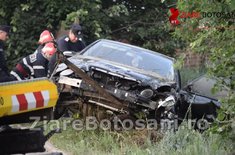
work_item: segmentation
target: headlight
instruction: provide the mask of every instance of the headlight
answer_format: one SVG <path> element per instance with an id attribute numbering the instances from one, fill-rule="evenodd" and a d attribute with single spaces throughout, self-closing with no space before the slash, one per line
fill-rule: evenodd
<path id="1" fill-rule="evenodd" d="M 175 104 L 175 100 L 174 96 L 171 95 L 164 100 L 165 101 L 160 100 L 159 103 L 158 108 L 161 107 L 169 107 L 174 105 Z"/>
<path id="2" fill-rule="evenodd" d="M 148 99 L 152 97 L 153 95 L 153 90 L 149 89 L 143 89 L 145 90 L 141 91 L 140 96 Z"/>

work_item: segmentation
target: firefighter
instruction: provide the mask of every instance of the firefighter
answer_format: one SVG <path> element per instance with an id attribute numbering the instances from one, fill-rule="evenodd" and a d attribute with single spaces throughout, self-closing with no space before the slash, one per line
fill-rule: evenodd
<path id="1" fill-rule="evenodd" d="M 43 48 L 45 44 L 51 42 L 55 42 L 54 36 L 53 35 L 50 31 L 46 30 L 44 30 L 40 35 L 39 42 L 38 40 L 39 48 L 38 46 L 37 50 L 41 50 Z"/>
<path id="2" fill-rule="evenodd" d="M 32 54 L 22 59 L 10 73 L 11 75 L 15 77 L 15 79 L 20 80 L 35 78 L 43 77 L 47 77 L 48 73 L 48 63 L 52 56 L 56 51 L 56 48 L 54 43 L 50 42 L 48 43 L 46 43 L 43 48 L 37 50 Z"/>
<path id="3" fill-rule="evenodd" d="M 4 25 L 0 25 L 0 82 L 12 81 L 11 80 L 9 76 L 8 68 L 6 62 L 4 50 L 5 49 L 4 47 L 4 43 L 8 38 L 9 36 L 10 26 Z"/>

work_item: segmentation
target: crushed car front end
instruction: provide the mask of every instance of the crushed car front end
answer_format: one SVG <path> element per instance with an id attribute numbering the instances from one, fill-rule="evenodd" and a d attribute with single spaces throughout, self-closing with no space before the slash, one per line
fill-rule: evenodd
<path id="1" fill-rule="evenodd" d="M 181 95 L 180 76 L 179 71 L 174 69 L 174 59 L 166 56 L 162 54 L 135 46 L 114 41 L 101 39 L 93 43 L 83 50 L 82 52 L 71 57 L 67 60 L 67 64 L 70 69 L 65 69 L 63 64 L 61 69 L 59 65 L 57 70 L 59 77 L 58 83 L 61 94 L 60 105 L 77 104 L 81 104 L 78 107 L 85 117 L 89 112 L 93 115 L 98 111 L 96 107 L 102 107 L 102 109 L 110 110 L 117 114 L 125 114 L 135 116 L 140 114 L 148 118 L 153 118 L 159 121 L 162 119 L 167 119 L 174 120 L 181 111 L 183 116 L 187 113 L 178 108 L 189 107 L 191 100 L 182 100 L 185 98 L 190 97 L 190 93 L 186 92 Z M 86 108 L 91 106 L 93 108 Z"/>

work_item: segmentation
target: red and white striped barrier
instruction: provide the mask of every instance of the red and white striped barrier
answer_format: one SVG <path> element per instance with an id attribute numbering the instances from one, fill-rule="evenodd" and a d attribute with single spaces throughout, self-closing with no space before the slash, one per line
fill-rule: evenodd
<path id="1" fill-rule="evenodd" d="M 17 112 L 27 110 L 38 108 L 40 108 L 48 106 L 48 103 L 50 99 L 49 91 L 47 90 L 43 90 L 45 91 L 40 91 L 27 93 L 14 95 L 11 97 L 12 103 L 12 108 L 11 112 Z"/>

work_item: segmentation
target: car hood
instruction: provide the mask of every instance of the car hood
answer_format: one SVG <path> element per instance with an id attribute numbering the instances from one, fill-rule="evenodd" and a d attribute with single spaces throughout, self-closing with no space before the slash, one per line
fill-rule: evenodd
<path id="1" fill-rule="evenodd" d="M 135 81 L 139 82 L 142 86 L 149 86 L 154 90 L 162 86 L 171 86 L 176 83 L 174 82 L 176 81 L 170 81 L 166 78 L 162 77 L 156 73 L 152 72 L 145 71 L 140 69 L 121 64 L 106 60 L 97 58 L 84 56 L 80 55 L 77 55 L 67 59 L 74 64 L 79 68 L 87 72 L 91 70 L 91 69 L 95 69 L 99 71 L 105 72 L 108 74 L 115 76 L 121 77 L 121 78 Z"/>

